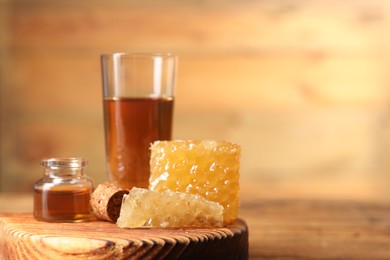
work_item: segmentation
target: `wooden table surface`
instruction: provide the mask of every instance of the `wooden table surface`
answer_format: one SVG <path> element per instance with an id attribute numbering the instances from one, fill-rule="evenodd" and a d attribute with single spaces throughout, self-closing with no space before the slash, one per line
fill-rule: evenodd
<path id="1" fill-rule="evenodd" d="M 376 200 L 320 198 L 313 198 L 294 196 L 287 196 L 287 194 L 274 192 L 263 193 L 258 191 L 258 186 L 254 183 L 241 184 L 241 200 L 240 217 L 246 221 L 249 227 L 249 253 L 250 259 L 390 259 L 390 202 Z M 18 194 L 0 193 L 0 212 L 27 212 L 32 211 L 32 194 Z M 268 195 L 277 193 L 277 195 Z"/>

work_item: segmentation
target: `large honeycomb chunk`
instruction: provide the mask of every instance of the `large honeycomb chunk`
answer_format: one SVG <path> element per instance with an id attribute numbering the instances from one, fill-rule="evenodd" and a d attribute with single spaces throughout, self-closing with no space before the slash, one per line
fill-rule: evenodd
<path id="1" fill-rule="evenodd" d="M 206 200 L 202 196 L 177 192 L 172 192 L 168 191 L 162 192 L 152 191 L 140 188 L 132 188 L 128 195 L 124 195 L 119 218 L 117 220 L 117 226 L 124 228 L 151 227 L 219 227 L 223 226 L 223 207 L 218 203 Z"/>
<path id="2" fill-rule="evenodd" d="M 150 166 L 151 174 L 149 182 L 149 189 L 157 191 L 174 191 L 202 195 L 208 200 L 220 203 L 224 208 L 224 221 L 226 225 L 231 222 L 237 217 L 239 205 L 239 186 L 240 146 L 229 142 L 208 140 L 190 141 L 174 140 L 176 141 L 158 141 L 153 143 L 151 147 L 151 155 Z"/>

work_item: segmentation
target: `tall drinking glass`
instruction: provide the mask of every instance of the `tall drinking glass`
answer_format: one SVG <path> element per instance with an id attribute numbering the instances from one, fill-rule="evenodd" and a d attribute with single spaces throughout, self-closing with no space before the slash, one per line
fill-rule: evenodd
<path id="1" fill-rule="evenodd" d="M 174 102 L 174 92 L 177 57 L 172 54 L 137 54 L 116 53 L 101 55 L 103 87 L 105 136 L 108 178 L 125 189 L 130 189 L 135 186 L 147 189 L 150 174 L 149 170 L 150 148 L 151 143 L 157 140 L 171 140 Z"/>

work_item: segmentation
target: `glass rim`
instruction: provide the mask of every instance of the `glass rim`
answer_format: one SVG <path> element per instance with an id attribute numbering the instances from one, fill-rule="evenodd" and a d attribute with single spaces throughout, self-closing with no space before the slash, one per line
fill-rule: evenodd
<path id="1" fill-rule="evenodd" d="M 105 53 L 101 54 L 101 57 L 104 58 L 120 57 L 127 58 L 153 58 L 157 57 L 168 58 L 177 58 L 177 56 L 175 53 L 171 52 L 149 52 L 151 53 L 145 52 L 138 52 L 133 53 L 127 52 L 116 52 L 112 53 Z"/>
<path id="2" fill-rule="evenodd" d="M 81 168 L 86 166 L 88 162 L 84 159 L 80 157 L 64 157 L 62 158 L 46 158 L 41 161 L 41 166 L 45 167 L 54 168 Z"/>

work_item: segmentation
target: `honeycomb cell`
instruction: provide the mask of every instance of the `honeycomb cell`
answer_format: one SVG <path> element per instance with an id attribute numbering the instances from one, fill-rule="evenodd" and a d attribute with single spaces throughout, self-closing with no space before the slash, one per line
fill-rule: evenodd
<path id="1" fill-rule="evenodd" d="M 117 225 L 122 228 L 157 227 L 223 227 L 223 207 L 218 203 L 206 200 L 202 196 L 184 193 L 167 191 L 162 192 L 152 191 L 140 188 L 132 188 L 128 195 L 124 195 L 119 218 L 117 221 Z"/>
<path id="2" fill-rule="evenodd" d="M 239 180 L 240 154 L 241 150 L 239 145 L 223 141 L 204 140 L 192 141 L 177 140 L 173 141 L 158 141 L 153 143 L 151 147 L 151 155 L 150 166 L 151 174 L 149 182 L 149 190 L 183 192 L 204 196 L 208 200 L 220 203 L 224 208 L 224 221 L 226 225 L 231 222 L 237 217 L 239 205 Z"/>

